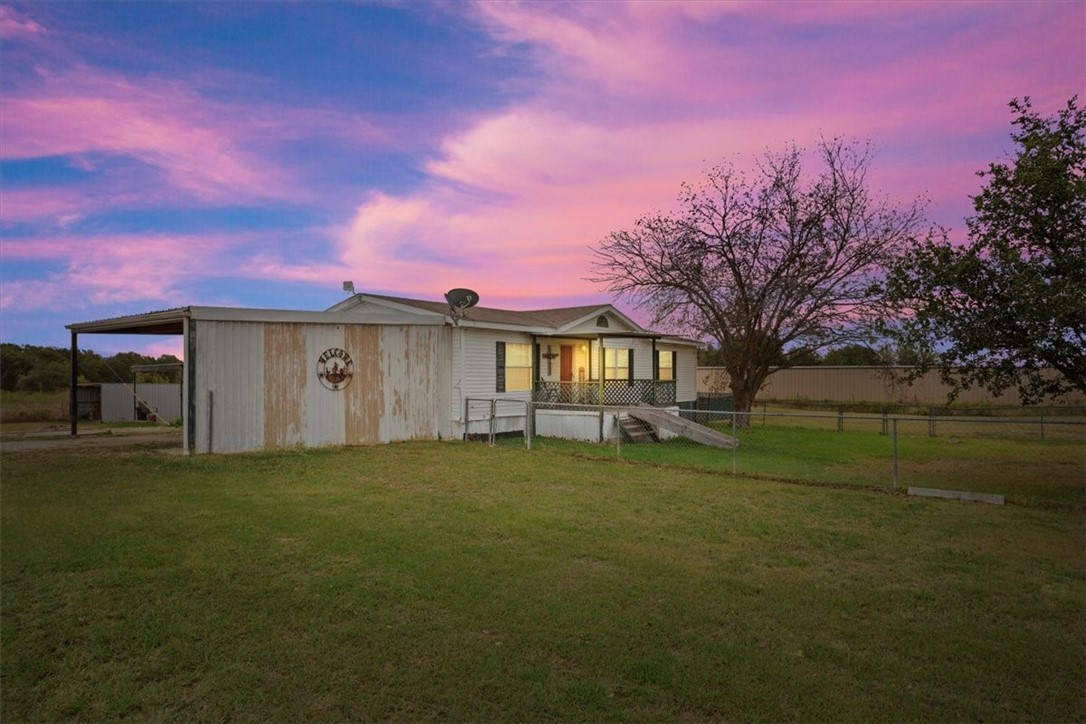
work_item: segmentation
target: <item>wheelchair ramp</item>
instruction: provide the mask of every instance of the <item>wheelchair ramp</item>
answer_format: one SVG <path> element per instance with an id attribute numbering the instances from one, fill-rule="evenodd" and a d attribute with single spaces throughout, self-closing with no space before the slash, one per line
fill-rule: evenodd
<path id="1" fill-rule="evenodd" d="M 632 418 L 648 423 L 657 429 L 664 429 L 677 434 L 704 445 L 728 449 L 732 449 L 738 446 L 738 439 L 653 407 L 639 406 L 626 409 L 628 414 Z"/>

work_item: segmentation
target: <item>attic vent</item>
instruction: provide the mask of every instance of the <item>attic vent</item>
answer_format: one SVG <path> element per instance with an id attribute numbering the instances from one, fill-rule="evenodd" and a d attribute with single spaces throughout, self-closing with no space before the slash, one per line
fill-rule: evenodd
<path id="1" fill-rule="evenodd" d="M 605 315 L 600 315 L 596 321 L 596 326 L 602 328 L 609 328 L 609 321 Z"/>

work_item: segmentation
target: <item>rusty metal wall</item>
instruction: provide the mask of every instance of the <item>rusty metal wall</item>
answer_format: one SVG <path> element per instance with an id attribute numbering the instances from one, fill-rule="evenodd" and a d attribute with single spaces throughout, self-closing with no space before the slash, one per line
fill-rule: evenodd
<path id="1" fill-rule="evenodd" d="M 380 328 L 380 365 L 383 381 L 379 388 L 382 394 L 383 413 L 379 418 L 379 439 L 383 442 L 417 439 L 433 439 L 450 436 L 449 424 L 451 363 L 449 352 L 449 340 L 452 328 L 432 326 L 384 326 Z"/>
<path id="2" fill-rule="evenodd" d="M 201 321 L 197 328 L 195 452 L 232 452 L 265 449 L 387 442 L 412 439 L 435 439 L 450 432 L 450 330 L 437 326 L 352 325 Z M 331 351 L 337 363 L 349 356 L 354 373 L 348 382 L 334 386 L 324 384 L 318 374 L 320 358 Z"/>

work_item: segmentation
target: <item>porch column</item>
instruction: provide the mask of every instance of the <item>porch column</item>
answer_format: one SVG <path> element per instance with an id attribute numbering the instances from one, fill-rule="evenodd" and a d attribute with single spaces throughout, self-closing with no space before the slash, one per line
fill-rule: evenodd
<path id="1" fill-rule="evenodd" d="M 652 378 L 650 382 L 651 388 L 652 405 L 657 405 L 657 397 L 656 393 L 657 387 L 657 381 L 659 378 L 659 370 L 658 355 L 656 347 L 656 338 L 652 336 L 651 342 Z"/>
<path id="2" fill-rule="evenodd" d="M 604 379 L 607 372 L 607 354 L 604 350 L 604 334 L 597 334 L 596 339 L 599 343 L 599 410 L 603 411 L 605 400 L 604 396 L 607 394 L 607 386 Z"/>
<path id="3" fill-rule="evenodd" d="M 78 397 L 77 392 L 78 370 L 78 352 L 77 333 L 73 330 L 71 334 L 70 363 L 70 393 L 69 397 L 70 415 L 70 435 L 74 437 L 77 436 L 78 413 Z"/>

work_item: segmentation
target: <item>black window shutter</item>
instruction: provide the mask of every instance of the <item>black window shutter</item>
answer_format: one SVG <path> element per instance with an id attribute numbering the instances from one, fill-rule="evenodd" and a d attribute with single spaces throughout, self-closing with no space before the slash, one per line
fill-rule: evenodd
<path id="1" fill-rule="evenodd" d="M 634 349 L 627 349 L 628 356 L 628 386 L 633 386 L 634 382 Z"/>
<path id="2" fill-rule="evenodd" d="M 496 344 L 496 392 L 506 392 L 506 381 L 505 377 L 506 367 L 505 342 L 497 341 Z"/>
<path id="3" fill-rule="evenodd" d="M 677 382 L 677 351 L 670 351 L 671 358 L 672 380 L 673 381 Z"/>
<path id="4" fill-rule="evenodd" d="M 659 350 L 654 350 L 653 367 L 653 373 L 652 380 L 659 380 L 660 365 L 659 363 L 661 351 Z"/>

